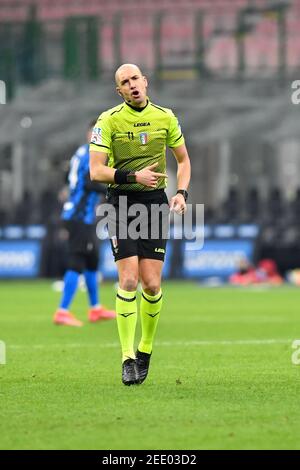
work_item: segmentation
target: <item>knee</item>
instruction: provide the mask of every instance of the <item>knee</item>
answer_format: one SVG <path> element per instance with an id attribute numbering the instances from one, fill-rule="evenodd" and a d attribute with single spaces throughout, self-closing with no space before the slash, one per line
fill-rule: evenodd
<path id="1" fill-rule="evenodd" d="M 138 282 L 138 278 L 134 276 L 130 275 L 132 276 L 127 276 L 121 279 L 120 280 L 119 282 L 120 288 L 124 290 L 129 292 L 134 291 L 137 289 Z"/>
<path id="2" fill-rule="evenodd" d="M 161 288 L 160 282 L 155 280 L 156 279 L 150 279 L 145 281 L 143 281 L 143 290 L 149 295 L 153 296 L 159 293 L 159 292 Z"/>

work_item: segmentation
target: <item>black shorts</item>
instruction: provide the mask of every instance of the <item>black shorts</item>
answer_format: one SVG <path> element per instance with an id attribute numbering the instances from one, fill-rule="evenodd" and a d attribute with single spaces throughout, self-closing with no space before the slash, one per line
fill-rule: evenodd
<path id="1" fill-rule="evenodd" d="M 163 189 L 148 191 L 119 191 L 108 189 L 107 201 L 111 206 L 111 211 L 108 215 L 109 225 L 108 229 L 113 253 L 115 261 L 133 256 L 137 256 L 141 258 L 157 259 L 164 262 L 169 226 L 169 206 L 167 197 Z"/>
<path id="2" fill-rule="evenodd" d="M 94 225 L 85 224 L 81 222 L 71 220 L 69 221 L 64 221 L 64 227 L 68 233 L 68 269 L 73 270 L 80 273 L 86 270 L 96 271 L 98 269 L 99 257 L 99 242 L 96 234 L 96 230 Z"/>

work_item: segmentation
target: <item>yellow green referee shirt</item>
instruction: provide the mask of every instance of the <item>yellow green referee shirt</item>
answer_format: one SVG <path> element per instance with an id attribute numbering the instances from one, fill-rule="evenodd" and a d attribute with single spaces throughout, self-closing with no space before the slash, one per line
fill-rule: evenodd
<path id="1" fill-rule="evenodd" d="M 108 153 L 108 166 L 117 169 L 136 171 L 140 170 L 158 161 L 159 165 L 155 168 L 155 172 L 166 173 L 166 145 L 170 148 L 176 148 L 184 143 L 184 139 L 177 118 L 170 109 L 165 108 L 155 105 L 148 100 L 148 104 L 139 112 L 126 103 L 119 105 L 104 112 L 100 115 L 93 131 L 89 150 Z M 141 190 L 145 191 L 153 189 L 136 183 L 131 184 L 121 185 L 112 184 L 111 187 L 120 189 L 131 190 Z M 165 178 L 160 178 L 158 182 L 157 189 L 164 188 L 166 184 Z"/>

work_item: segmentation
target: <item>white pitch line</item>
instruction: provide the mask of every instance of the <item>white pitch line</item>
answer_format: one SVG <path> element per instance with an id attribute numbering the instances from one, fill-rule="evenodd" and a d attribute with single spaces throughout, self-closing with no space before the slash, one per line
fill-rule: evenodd
<path id="1" fill-rule="evenodd" d="M 256 345 L 279 344 L 284 344 L 292 342 L 294 340 L 286 339 L 266 339 L 262 340 L 231 340 L 211 341 L 199 340 L 191 341 L 183 342 L 185 341 L 179 342 L 163 342 L 157 344 L 160 346 L 199 346 L 214 345 L 212 346 L 221 345 Z"/>
<path id="2" fill-rule="evenodd" d="M 248 340 L 224 340 L 216 341 L 202 340 L 180 341 L 171 341 L 173 342 L 163 341 L 157 342 L 155 346 L 170 347 L 179 347 L 200 346 L 237 345 L 261 345 L 284 344 L 290 344 L 295 340 L 289 339 L 266 339 L 258 340 L 250 339 Z M 7 349 L 38 349 L 59 348 L 64 349 L 69 348 L 78 349 L 87 347 L 100 348 L 117 348 L 120 346 L 118 342 L 110 343 L 102 343 L 74 343 L 48 344 L 19 345 L 13 344 L 11 345 L 7 344 Z"/>

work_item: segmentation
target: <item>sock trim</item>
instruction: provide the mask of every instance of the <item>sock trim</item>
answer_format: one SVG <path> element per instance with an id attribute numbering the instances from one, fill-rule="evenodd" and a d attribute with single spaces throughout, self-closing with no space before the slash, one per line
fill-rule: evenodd
<path id="1" fill-rule="evenodd" d="M 146 297 L 145 297 L 144 293 L 142 293 L 142 297 L 148 302 L 151 304 L 154 304 L 158 302 L 162 299 L 162 293 L 160 296 L 157 300 L 150 300 Z"/>
<path id="2" fill-rule="evenodd" d="M 136 300 L 136 296 L 135 296 L 132 298 L 128 299 L 124 297 L 123 297 L 117 293 L 117 298 L 118 298 L 123 301 L 128 302 L 134 302 L 132 301 Z"/>

